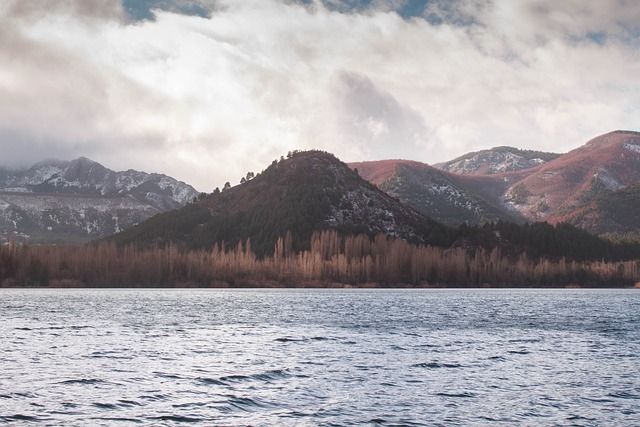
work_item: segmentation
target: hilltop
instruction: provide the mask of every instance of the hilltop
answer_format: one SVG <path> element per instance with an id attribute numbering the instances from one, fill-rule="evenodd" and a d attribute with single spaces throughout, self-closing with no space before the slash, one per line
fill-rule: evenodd
<path id="1" fill-rule="evenodd" d="M 206 196 L 184 208 L 158 216 L 113 238 L 120 246 L 132 242 L 145 245 L 156 243 L 179 242 L 190 248 L 210 248 L 215 244 L 224 241 L 227 247 L 233 247 L 239 242 L 250 239 L 253 250 L 260 256 L 272 254 L 277 239 L 291 232 L 290 250 L 297 251 L 308 248 L 310 238 L 314 231 L 332 229 L 344 234 L 363 234 L 374 236 L 380 233 L 417 243 L 446 243 L 450 230 L 398 201 L 362 178 L 345 164 L 329 153 L 318 151 L 292 152 L 288 158 L 273 162 L 267 169 L 239 185 Z"/>
<path id="2" fill-rule="evenodd" d="M 468 153 L 452 160 L 434 165 L 438 169 L 458 174 L 486 174 L 490 175 L 499 173 L 520 171 L 532 168 L 548 162 L 560 156 L 562 154 L 551 153 L 532 150 L 524 150 L 507 146 L 502 146 L 484 150 Z"/>
<path id="3" fill-rule="evenodd" d="M 638 186 L 640 182 L 640 133 L 628 131 L 615 131 L 590 140 L 586 144 L 535 169 L 529 174 L 511 185 L 505 194 L 505 200 L 509 208 L 520 213 L 530 220 L 542 220 L 554 223 L 566 221 L 596 233 L 609 232 L 622 232 L 640 229 L 640 218 L 634 204 L 639 199 Z"/>

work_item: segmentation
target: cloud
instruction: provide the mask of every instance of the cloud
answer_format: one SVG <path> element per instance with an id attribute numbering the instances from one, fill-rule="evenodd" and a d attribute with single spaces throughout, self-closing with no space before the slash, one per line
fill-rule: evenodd
<path id="1" fill-rule="evenodd" d="M 639 129 L 640 9 L 636 2 L 566 1 L 531 0 L 516 2 L 505 0 L 429 1 L 347 1 L 209 0 L 153 1 L 138 3 L 139 18 L 152 14 L 154 19 L 130 20 L 130 4 L 107 0 L 45 1 L 5 1 L 0 10 L 0 143 L 3 164 L 29 164 L 47 157 L 69 158 L 84 155 L 117 169 L 132 168 L 167 173 L 208 192 L 227 181 L 236 183 L 249 171 L 257 172 L 288 150 L 314 148 L 332 151 L 345 161 L 390 158 L 410 158 L 431 163 L 446 160 L 471 150 L 505 145 L 565 152 L 599 134 L 618 128 Z"/>
<path id="2" fill-rule="evenodd" d="M 23 21 L 34 21 L 51 17 L 72 16 L 76 19 L 87 21 L 115 19 L 124 19 L 124 11 L 120 4 L 111 0 L 59 0 L 55 1 L 43 0 L 31 0 L 27 1 L 19 0 L 4 0 L 0 8 L 2 11 L 5 19 L 15 19 Z"/>
<path id="3" fill-rule="evenodd" d="M 349 151 L 350 155 L 356 158 L 369 157 L 373 155 L 378 157 L 393 158 L 400 152 L 410 152 L 415 151 L 429 139 L 429 132 L 423 117 L 409 107 L 401 104 L 398 100 L 388 93 L 377 88 L 367 77 L 346 72 L 338 76 L 334 90 L 335 106 L 338 130 L 342 140 L 348 141 L 348 146 L 342 148 L 342 152 Z"/>

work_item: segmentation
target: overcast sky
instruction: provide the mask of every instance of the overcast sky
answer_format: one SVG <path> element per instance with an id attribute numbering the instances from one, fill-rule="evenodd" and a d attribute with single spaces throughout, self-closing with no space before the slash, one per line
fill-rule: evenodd
<path id="1" fill-rule="evenodd" d="M 0 164 L 14 167 L 30 165 L 45 158 L 72 159 L 84 155 L 114 170 L 134 169 L 168 174 L 208 192 L 228 181 L 235 185 L 248 171 L 258 172 L 289 150 L 316 148 L 332 152 L 344 161 L 408 158 L 432 164 L 475 150 L 501 145 L 566 153 L 595 136 L 616 129 L 640 130 L 640 2 L 635 0 L 298 0 L 0 0 Z"/>

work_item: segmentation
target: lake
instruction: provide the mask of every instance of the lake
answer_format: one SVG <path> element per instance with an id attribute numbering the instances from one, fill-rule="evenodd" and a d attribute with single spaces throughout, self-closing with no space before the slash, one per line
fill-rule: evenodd
<path id="1" fill-rule="evenodd" d="M 584 289 L 450 289 L 445 290 L 321 289 L 0 289 L 0 424 L 63 426 L 187 425 L 242 426 L 294 425 L 299 426 L 484 426 L 488 425 L 627 426 L 640 424 L 640 291 L 631 289 L 588 290 Z"/>

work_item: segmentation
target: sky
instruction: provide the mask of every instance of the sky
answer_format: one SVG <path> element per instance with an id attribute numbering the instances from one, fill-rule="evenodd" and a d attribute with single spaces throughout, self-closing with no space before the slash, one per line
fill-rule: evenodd
<path id="1" fill-rule="evenodd" d="M 132 169 L 169 174 L 207 193 L 229 181 L 235 185 L 250 171 L 258 173 L 290 150 L 318 149 L 332 152 L 344 162 L 401 158 L 433 164 L 476 150 L 502 145 L 565 153 L 594 137 L 616 129 L 640 130 L 640 2 L 633 0 L 77 0 L 0 0 L 0 166 L 19 168 L 51 157 L 67 161 L 84 155 L 114 170 Z"/>

